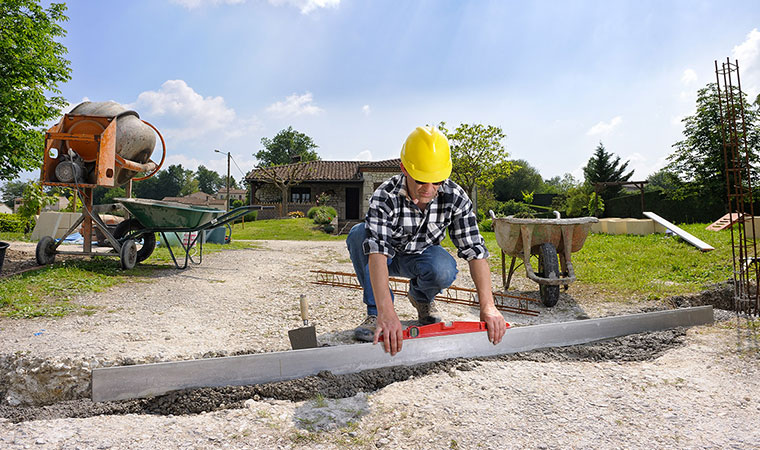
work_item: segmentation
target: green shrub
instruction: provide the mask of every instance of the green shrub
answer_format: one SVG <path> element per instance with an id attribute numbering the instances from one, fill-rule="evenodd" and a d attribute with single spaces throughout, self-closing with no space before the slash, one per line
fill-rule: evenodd
<path id="1" fill-rule="evenodd" d="M 334 231 L 334 227 L 330 224 L 328 224 L 323 227 L 323 229 L 327 234 L 335 232 Z"/>
<path id="2" fill-rule="evenodd" d="M 533 208 L 526 204 L 521 202 L 517 202 L 513 200 L 510 200 L 505 202 L 497 202 L 493 209 L 497 216 L 505 216 L 516 215 L 522 213 L 528 213 L 533 214 L 534 212 Z"/>
<path id="3" fill-rule="evenodd" d="M 311 207 L 307 212 L 307 217 L 314 220 L 314 223 L 319 224 L 323 224 L 330 223 L 331 219 L 337 216 L 337 212 L 334 207 L 326 206 Z"/>
<path id="4" fill-rule="evenodd" d="M 32 225 L 29 219 L 26 219 L 16 214 L 8 214 L 0 213 L 0 232 L 20 232 L 22 233 L 26 231 L 28 225 Z"/>
<path id="5" fill-rule="evenodd" d="M 258 210 L 255 210 L 244 215 L 241 219 L 237 219 L 236 222 L 242 222 L 240 221 L 251 222 L 257 220 Z"/>
<path id="6" fill-rule="evenodd" d="M 328 206 L 321 206 L 321 208 L 324 208 L 328 213 L 331 217 L 335 217 L 338 215 L 336 210 L 334 207 Z"/>
<path id="7" fill-rule="evenodd" d="M 329 224 L 334 216 L 331 216 L 328 211 L 324 209 L 320 209 L 315 215 L 314 219 L 314 223 L 322 225 L 327 224 Z"/>
<path id="8" fill-rule="evenodd" d="M 485 219 L 479 222 L 478 226 L 480 231 L 483 232 L 493 232 L 493 223 L 492 219 L 488 218 L 490 219 Z"/>

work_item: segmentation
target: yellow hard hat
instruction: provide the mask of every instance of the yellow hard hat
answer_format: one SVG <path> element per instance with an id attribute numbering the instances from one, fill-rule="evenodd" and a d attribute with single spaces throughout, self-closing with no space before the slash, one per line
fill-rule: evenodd
<path id="1" fill-rule="evenodd" d="M 416 128 L 407 138 L 401 150 L 401 161 L 409 175 L 415 180 L 425 183 L 435 183 L 443 181 L 451 175 L 452 165 L 448 140 L 436 127 L 425 126 Z"/>

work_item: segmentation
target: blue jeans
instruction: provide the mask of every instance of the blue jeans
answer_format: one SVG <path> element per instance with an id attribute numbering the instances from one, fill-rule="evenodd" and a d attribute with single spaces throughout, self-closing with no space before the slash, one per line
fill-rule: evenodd
<path id="1" fill-rule="evenodd" d="M 392 258 L 388 258 L 388 266 L 389 276 L 398 276 L 410 279 L 409 296 L 419 303 L 428 303 L 433 301 L 435 296 L 453 283 L 458 272 L 454 258 L 438 244 L 425 249 L 421 254 L 403 254 L 399 252 Z M 370 280 L 368 261 L 368 255 L 364 255 L 363 244 L 366 237 L 365 224 L 360 222 L 350 230 L 346 241 L 352 263 L 359 282 L 363 289 L 363 300 L 367 307 L 367 315 L 377 315 L 377 308 Z"/>

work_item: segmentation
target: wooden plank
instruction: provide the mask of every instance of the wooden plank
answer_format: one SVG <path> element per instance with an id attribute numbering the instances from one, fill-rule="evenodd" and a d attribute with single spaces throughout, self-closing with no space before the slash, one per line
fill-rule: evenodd
<path id="1" fill-rule="evenodd" d="M 727 214 L 722 217 L 706 227 L 707 230 L 716 231 L 720 231 L 728 228 L 732 226 L 739 218 L 739 214 L 735 213 L 733 214 Z M 749 216 L 745 216 L 746 219 L 748 219 L 747 221 L 753 217 Z"/>
<path id="2" fill-rule="evenodd" d="M 654 213 L 650 212 L 643 212 L 644 215 L 670 230 L 683 239 L 698 248 L 703 252 L 715 250 L 714 248 L 708 244 L 661 217 Z"/>
<path id="3" fill-rule="evenodd" d="M 156 396 L 175 390 L 209 387 L 250 385 L 301 378 L 327 370 L 337 375 L 391 366 L 412 365 L 461 357 L 484 357 L 528 351 L 543 348 L 575 345 L 637 333 L 708 324 L 714 322 L 712 305 L 690 308 L 509 328 L 500 344 L 494 345 L 489 342 L 486 331 L 436 337 L 404 340 L 403 351 L 394 356 L 384 352 L 381 346 L 369 343 L 205 359 L 102 368 L 92 369 L 92 399 L 97 402 Z"/>

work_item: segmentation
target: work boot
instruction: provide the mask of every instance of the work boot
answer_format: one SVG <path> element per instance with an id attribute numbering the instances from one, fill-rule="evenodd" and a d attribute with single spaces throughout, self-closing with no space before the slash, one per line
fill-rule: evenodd
<path id="1" fill-rule="evenodd" d="M 427 303 L 423 302 L 418 302 L 409 296 L 410 303 L 414 306 L 418 313 L 418 320 L 421 325 L 427 325 L 437 323 L 442 321 L 442 318 L 436 307 L 435 302 L 433 301 Z"/>
<path id="2" fill-rule="evenodd" d="M 373 342 L 377 323 L 377 315 L 367 315 L 363 323 L 356 327 L 354 331 L 354 338 L 359 341 L 368 342 Z"/>

